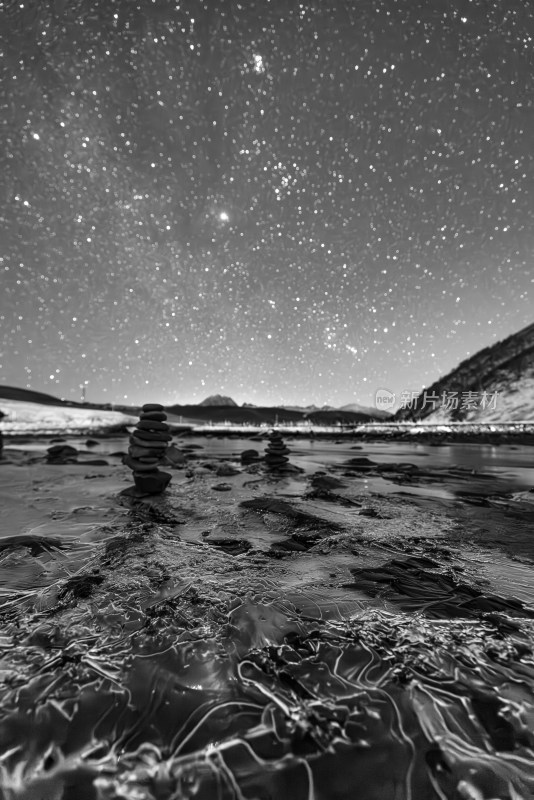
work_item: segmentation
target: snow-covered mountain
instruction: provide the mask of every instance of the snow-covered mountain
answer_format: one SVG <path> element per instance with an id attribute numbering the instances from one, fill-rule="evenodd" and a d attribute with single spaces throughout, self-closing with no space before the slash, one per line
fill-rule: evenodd
<path id="1" fill-rule="evenodd" d="M 419 396 L 413 408 L 400 409 L 395 416 L 395 420 L 422 420 L 426 422 L 457 421 L 506 423 L 507 422 L 534 421 L 534 323 L 506 339 L 480 351 L 464 361 L 454 370 L 433 384 Z"/>

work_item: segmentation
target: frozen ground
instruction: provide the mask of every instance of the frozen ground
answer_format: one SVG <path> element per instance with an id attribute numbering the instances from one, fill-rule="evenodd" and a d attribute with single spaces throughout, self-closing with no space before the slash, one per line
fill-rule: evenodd
<path id="1" fill-rule="evenodd" d="M 217 440 L 181 440 L 185 461 L 163 497 L 138 499 L 120 493 L 131 484 L 131 472 L 121 463 L 120 444 L 106 438 L 71 465 L 46 464 L 43 449 L 6 446 L 0 465 L 0 787 L 7 800 L 235 800 L 282 797 L 313 800 L 391 800 L 530 800 L 534 795 L 534 554 L 531 493 L 506 494 L 508 473 L 490 474 L 446 462 L 442 448 L 429 448 L 411 465 L 383 445 L 362 453 L 361 446 L 333 445 L 291 443 L 291 463 L 299 470 L 286 476 L 267 473 L 260 462 L 246 467 Z M 503 468 L 516 450 L 496 448 Z M 443 486 L 456 487 L 445 499 Z M 100 463 L 89 462 L 102 449 Z"/>

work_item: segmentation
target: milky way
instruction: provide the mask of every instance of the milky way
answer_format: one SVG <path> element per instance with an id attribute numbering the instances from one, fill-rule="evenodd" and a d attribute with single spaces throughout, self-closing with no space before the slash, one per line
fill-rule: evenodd
<path id="1" fill-rule="evenodd" d="M 349 1 L 236 0 L 53 0 L 0 2 L 2 46 L 1 240 L 1 382 L 79 400 L 81 384 L 92 401 L 196 402 L 215 392 L 256 403 L 370 403 L 376 388 L 419 391 L 471 354 L 531 322 L 534 294 L 533 268 L 534 8 L 523 0 L 358 0 Z"/>

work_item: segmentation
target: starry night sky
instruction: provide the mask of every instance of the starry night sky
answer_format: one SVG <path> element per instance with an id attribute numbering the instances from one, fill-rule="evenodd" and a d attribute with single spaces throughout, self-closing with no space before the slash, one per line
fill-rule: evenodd
<path id="1" fill-rule="evenodd" d="M 8 0 L 0 3 L 1 54 L 0 237 L 1 382 L 79 400 L 82 383 L 93 402 L 197 402 L 216 392 L 258 404 L 371 404 L 375 389 L 420 390 L 472 354 L 532 322 L 534 303 L 534 164 L 534 5 L 524 0 L 350 0 Z"/>

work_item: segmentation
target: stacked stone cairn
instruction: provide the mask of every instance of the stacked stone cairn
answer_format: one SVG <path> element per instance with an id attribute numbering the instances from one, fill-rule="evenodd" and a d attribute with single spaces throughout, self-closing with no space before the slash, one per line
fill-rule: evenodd
<path id="1" fill-rule="evenodd" d="M 278 471 L 283 469 L 289 461 L 288 456 L 290 451 L 286 446 L 279 431 L 273 430 L 269 435 L 269 444 L 266 449 L 266 453 L 264 460 L 269 470 L 274 471 Z"/>
<path id="2" fill-rule="evenodd" d="M 171 479 L 171 474 L 159 470 L 158 466 L 164 457 L 169 442 L 172 438 L 169 427 L 165 421 L 167 417 L 164 411 L 164 407 L 158 404 L 145 404 L 142 408 L 140 419 L 130 439 L 130 445 L 125 460 L 125 464 L 132 469 L 136 489 L 143 494 L 159 494 L 165 490 Z"/>

